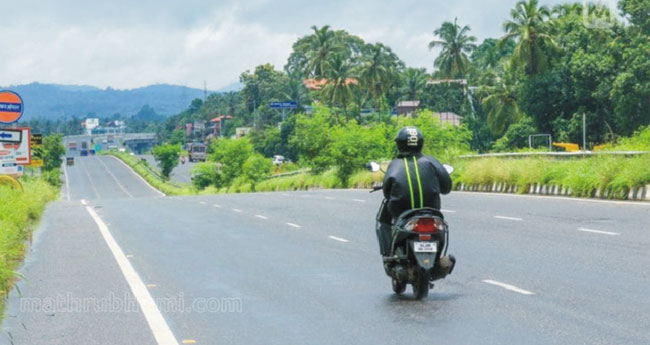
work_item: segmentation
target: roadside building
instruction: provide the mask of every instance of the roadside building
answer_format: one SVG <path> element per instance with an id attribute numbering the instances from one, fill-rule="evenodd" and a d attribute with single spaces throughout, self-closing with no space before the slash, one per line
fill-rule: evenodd
<path id="1" fill-rule="evenodd" d="M 303 80 L 303 83 L 307 89 L 315 91 L 322 90 L 328 82 L 328 79 L 324 78 L 309 78 Z M 358 85 L 359 81 L 355 78 L 348 78 L 344 81 L 346 85 Z"/>
<path id="2" fill-rule="evenodd" d="M 438 120 L 441 125 L 450 125 L 456 127 L 460 126 L 460 125 L 462 121 L 463 117 L 459 115 L 452 112 L 441 112 L 439 113 L 433 113 L 433 117 Z"/>
<path id="3" fill-rule="evenodd" d="M 225 125 L 226 121 L 233 118 L 233 116 L 229 115 L 220 115 L 216 117 L 211 119 L 210 122 L 209 127 L 211 134 L 212 137 L 222 137 L 224 133 L 223 132 L 224 128 L 225 130 Z"/>
<path id="4" fill-rule="evenodd" d="M 420 106 L 420 101 L 418 100 L 412 100 L 408 101 L 401 101 L 397 103 L 396 107 L 396 111 L 398 115 L 402 115 L 409 116 L 413 114 Z"/>

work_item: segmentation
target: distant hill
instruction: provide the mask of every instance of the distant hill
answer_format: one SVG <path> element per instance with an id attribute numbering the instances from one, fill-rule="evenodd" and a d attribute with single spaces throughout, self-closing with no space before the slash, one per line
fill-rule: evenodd
<path id="1" fill-rule="evenodd" d="M 99 117 L 111 116 L 116 113 L 128 116 L 135 114 L 145 105 L 149 105 L 157 114 L 165 116 L 174 115 L 186 109 L 194 98 L 204 98 L 204 90 L 181 86 L 161 84 L 148 86 L 129 90 L 103 89 L 91 86 L 47 84 L 32 83 L 24 85 L 0 87 L 0 90 L 7 89 L 17 92 L 23 99 L 25 106 L 25 111 L 22 120 L 28 120 L 38 117 L 45 119 L 54 119 L 73 116 L 84 117 L 92 113 Z"/>

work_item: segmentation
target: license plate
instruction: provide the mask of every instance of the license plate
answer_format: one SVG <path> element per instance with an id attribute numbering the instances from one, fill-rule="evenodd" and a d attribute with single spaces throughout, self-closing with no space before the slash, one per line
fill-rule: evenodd
<path id="1" fill-rule="evenodd" d="M 414 242 L 414 252 L 421 252 L 436 253 L 437 251 L 437 242 Z"/>

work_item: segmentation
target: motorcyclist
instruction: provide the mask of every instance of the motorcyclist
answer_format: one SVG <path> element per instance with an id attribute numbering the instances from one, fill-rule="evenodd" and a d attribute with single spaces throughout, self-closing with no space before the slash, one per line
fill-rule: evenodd
<path id="1" fill-rule="evenodd" d="M 416 208 L 430 207 L 436 209 L 441 209 L 440 194 L 448 194 L 451 190 L 452 184 L 450 176 L 442 164 L 435 158 L 421 154 L 424 141 L 421 131 L 416 127 L 404 127 L 398 133 L 395 140 L 399 152 L 397 157 L 388 166 L 383 182 L 383 190 L 384 198 L 378 214 L 376 230 L 382 256 L 389 256 L 392 237 L 391 225 L 393 221 L 405 211 Z"/>

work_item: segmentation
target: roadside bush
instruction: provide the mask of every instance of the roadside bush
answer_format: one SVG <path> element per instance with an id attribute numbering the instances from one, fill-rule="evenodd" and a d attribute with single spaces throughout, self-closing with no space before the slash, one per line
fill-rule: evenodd
<path id="1" fill-rule="evenodd" d="M 244 137 L 239 139 L 220 139 L 216 140 L 211 143 L 211 149 L 212 153 L 209 156 L 209 160 L 214 162 L 221 163 L 221 180 L 225 186 L 232 183 L 234 179 L 243 174 L 243 168 L 244 164 L 249 157 L 254 154 L 254 149 L 252 144 L 248 138 Z"/>
<path id="2" fill-rule="evenodd" d="M 242 168 L 246 181 L 250 183 L 252 191 L 255 191 L 255 185 L 261 181 L 271 173 L 272 165 L 272 160 L 261 155 L 256 153 L 250 156 L 244 163 Z"/>
<path id="3" fill-rule="evenodd" d="M 42 173 L 42 178 L 51 185 L 55 187 L 59 187 L 63 184 L 62 183 L 60 176 L 61 173 L 59 168 L 55 168 L 57 169 L 49 170 L 44 170 Z"/>
<path id="4" fill-rule="evenodd" d="M 160 167 L 162 176 L 165 180 L 169 180 L 172 170 L 178 165 L 179 161 L 179 156 L 181 149 L 179 145 L 164 144 L 154 147 L 152 151 L 154 157 Z"/>
<path id="5" fill-rule="evenodd" d="M 218 187 L 220 184 L 220 174 L 218 168 L 216 164 L 211 162 L 203 162 L 197 164 L 193 167 L 191 172 L 192 182 L 193 186 L 198 190 L 202 190 L 206 188 L 211 185 Z"/>

